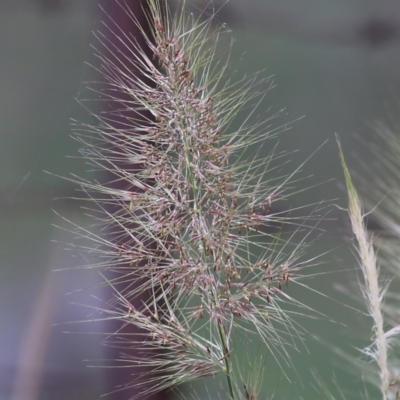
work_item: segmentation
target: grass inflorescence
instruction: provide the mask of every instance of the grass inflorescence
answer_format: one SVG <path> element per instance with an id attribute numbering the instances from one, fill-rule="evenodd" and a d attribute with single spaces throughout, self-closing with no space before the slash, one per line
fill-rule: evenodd
<path id="1" fill-rule="evenodd" d="M 225 395 L 232 399 L 256 399 L 259 383 L 244 371 L 237 373 L 233 343 L 233 332 L 240 330 L 260 340 L 282 369 L 290 363 L 289 349 L 296 348 L 296 338 L 301 338 L 300 328 L 291 318 L 303 312 L 293 309 L 303 305 L 289 294 L 291 284 L 301 278 L 301 270 L 315 263 L 304 256 L 309 229 L 274 205 L 284 203 L 290 193 L 289 184 L 299 169 L 287 175 L 279 174 L 282 155 L 270 139 L 288 127 L 268 128 L 272 117 L 250 124 L 266 91 L 260 89 L 264 84 L 257 76 L 239 81 L 229 78 L 229 58 L 221 58 L 220 38 L 225 28 L 214 29 L 210 18 L 197 19 L 181 10 L 174 16 L 156 0 L 150 0 L 148 18 L 150 33 L 141 27 L 132 12 L 126 9 L 127 14 L 139 27 L 151 54 L 122 30 L 116 40 L 110 40 L 116 29 L 97 35 L 107 52 L 98 54 L 106 89 L 101 96 L 117 105 L 113 110 L 95 115 L 97 125 L 80 126 L 75 133 L 76 138 L 85 145 L 84 156 L 97 168 L 110 174 L 112 178 L 109 183 L 79 181 L 97 206 L 96 220 L 105 228 L 100 234 L 81 229 L 81 236 L 92 238 L 103 261 L 93 267 L 103 268 L 102 277 L 113 293 L 107 308 L 101 310 L 104 318 L 119 321 L 122 329 L 109 338 L 113 345 L 122 348 L 118 363 L 125 366 L 146 367 L 146 374 L 140 373 L 137 380 L 127 383 L 127 387 L 135 388 L 138 397 L 177 386 L 197 378 L 221 374 L 225 376 Z M 238 123 L 238 116 L 248 104 L 248 115 Z M 121 43 L 126 52 L 118 51 Z M 130 349 L 140 350 L 131 355 Z"/>
<path id="2" fill-rule="evenodd" d="M 393 348 L 398 346 L 396 339 L 400 332 L 398 308 L 394 305 L 400 299 L 397 294 L 389 289 L 389 280 L 383 281 L 380 270 L 381 263 L 385 267 L 385 271 L 391 271 L 390 280 L 396 281 L 399 276 L 399 267 L 397 254 L 398 236 L 395 226 L 396 220 L 388 215 L 394 211 L 391 207 L 398 184 L 391 187 L 383 184 L 389 177 L 391 172 L 396 171 L 398 160 L 394 155 L 398 155 L 398 139 L 387 131 L 385 138 L 392 143 L 387 149 L 381 147 L 378 154 L 385 154 L 382 158 L 384 167 L 391 166 L 388 171 L 382 170 L 372 174 L 378 182 L 377 187 L 381 189 L 380 195 L 387 195 L 378 199 L 382 202 L 374 212 L 378 219 L 392 237 L 376 237 L 367 230 L 362 203 L 355 188 L 344 158 L 343 152 L 339 141 L 340 156 L 344 172 L 348 195 L 348 209 L 360 262 L 360 267 L 363 277 L 361 292 L 372 322 L 372 331 L 371 344 L 360 351 L 372 361 L 372 365 L 362 363 L 358 360 L 352 360 L 353 365 L 357 366 L 358 370 L 366 375 L 366 379 L 375 386 L 379 388 L 383 400 L 396 400 L 400 398 L 399 384 L 399 358 Z M 366 200 L 370 203 L 377 201 L 377 197 Z"/>

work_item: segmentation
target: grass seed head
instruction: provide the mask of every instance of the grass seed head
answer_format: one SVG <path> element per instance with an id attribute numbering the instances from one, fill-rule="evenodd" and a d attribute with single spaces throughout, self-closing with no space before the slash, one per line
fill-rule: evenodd
<path id="1" fill-rule="evenodd" d="M 285 292 L 307 263 L 302 260 L 307 234 L 298 245 L 293 245 L 294 232 L 287 240 L 281 233 L 271 234 L 269 228 L 287 222 L 287 218 L 274 209 L 274 204 L 287 198 L 285 186 L 295 174 L 280 177 L 275 166 L 275 150 L 270 141 L 283 127 L 272 130 L 265 128 L 264 121 L 248 124 L 266 93 L 259 90 L 262 84 L 257 76 L 237 82 L 229 78 L 229 61 L 220 58 L 222 29 L 214 30 L 211 19 L 196 19 L 182 11 L 174 16 L 156 0 L 150 0 L 148 18 L 151 34 L 139 26 L 152 55 L 139 46 L 133 38 L 120 30 L 118 41 L 111 41 L 108 34 L 99 34 L 99 38 L 108 53 L 98 53 L 106 84 L 105 98 L 118 104 L 113 111 L 96 115 L 98 125 L 86 127 L 75 135 L 86 146 L 85 155 L 95 167 L 108 171 L 113 177 L 109 184 L 81 182 L 83 188 L 95 198 L 100 210 L 100 220 L 107 227 L 112 226 L 112 233 L 107 236 L 91 236 L 104 247 L 105 266 L 109 274 L 105 280 L 115 293 L 107 313 L 122 324 L 125 330 L 134 325 L 140 329 L 140 333 L 111 338 L 127 348 L 122 361 L 151 368 L 147 379 L 129 386 L 142 386 L 146 394 L 198 378 L 223 372 L 227 377 L 230 397 L 244 388 L 245 398 L 255 398 L 249 386 L 234 384 L 232 372 L 232 328 L 251 329 L 276 357 L 288 357 L 287 348 L 298 333 L 298 327 L 290 322 L 290 314 L 282 309 L 285 302 L 297 303 Z M 251 105 L 248 118 L 238 124 L 239 114 L 245 105 Z M 146 292 L 151 293 L 150 300 L 132 306 Z M 131 347 L 141 348 L 141 356 L 129 357 Z M 128 49 L 128 55 L 123 54 L 115 43 Z M 110 27 L 109 34 L 115 35 L 119 27 Z M 259 149 L 248 159 L 248 149 Z M 114 182 L 123 183 L 124 189 L 115 188 Z M 127 9 L 128 16 L 137 24 L 135 16 Z M 141 76 L 130 72 L 140 70 Z"/>

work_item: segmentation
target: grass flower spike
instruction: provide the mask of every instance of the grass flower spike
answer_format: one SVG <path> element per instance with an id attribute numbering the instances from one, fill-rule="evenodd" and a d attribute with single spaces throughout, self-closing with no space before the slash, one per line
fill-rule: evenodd
<path id="1" fill-rule="evenodd" d="M 338 145 L 348 193 L 349 201 L 349 214 L 354 234 L 357 242 L 360 261 L 360 266 L 364 277 L 365 285 L 363 288 L 363 294 L 368 307 L 369 313 L 373 320 L 373 341 L 372 345 L 362 351 L 378 364 L 380 379 L 380 387 L 383 400 L 388 400 L 390 395 L 391 378 L 388 361 L 389 339 L 393 335 L 393 331 L 385 332 L 384 327 L 383 299 L 386 291 L 380 286 L 379 279 L 379 271 L 377 259 L 373 246 L 373 242 L 365 226 L 361 202 L 355 189 L 349 172 L 347 168 L 339 140 Z"/>
<path id="2" fill-rule="evenodd" d="M 219 59 L 221 30 L 214 31 L 210 19 L 196 19 L 182 11 L 174 16 L 156 0 L 149 0 L 151 34 L 141 29 L 153 56 L 148 56 L 130 36 L 121 32 L 120 40 L 129 52 L 128 56 L 122 55 L 106 33 L 98 37 L 110 56 L 100 52 L 101 68 L 107 87 L 104 97 L 119 104 L 115 111 L 97 115 L 97 126 L 80 126 L 75 135 L 85 146 L 85 156 L 98 168 L 113 175 L 110 184 L 80 182 L 99 207 L 101 224 L 113 227 L 108 235 L 100 236 L 81 230 L 83 236 L 90 236 L 100 248 L 105 261 L 97 266 L 105 269 L 104 282 L 112 288 L 114 296 L 107 309 L 102 310 L 104 317 L 119 320 L 124 333 L 112 335 L 110 340 L 121 347 L 120 365 L 147 366 L 149 373 L 126 386 L 137 388 L 139 396 L 182 384 L 196 378 L 218 374 L 225 374 L 226 390 L 221 396 L 233 399 L 255 399 L 254 384 L 239 379 L 247 374 L 235 372 L 234 332 L 238 329 L 258 337 L 280 365 L 291 364 L 287 349 L 295 346 L 300 329 L 292 320 L 293 306 L 302 306 L 288 294 L 288 286 L 298 278 L 299 270 L 313 262 L 304 260 L 306 233 L 297 245 L 293 241 L 299 229 L 292 219 L 290 231 L 283 232 L 280 225 L 291 221 L 274 207 L 289 196 L 287 185 L 294 175 L 279 176 L 280 157 L 270 140 L 287 126 L 271 130 L 264 120 L 251 125 L 247 122 L 256 114 L 256 107 L 266 93 L 259 93 L 260 83 L 258 77 L 237 82 L 227 79 L 228 62 Z M 244 120 L 237 118 L 248 103 L 250 112 Z M 141 71 L 142 77 L 128 74 L 130 69 Z M 128 353 L 133 347 L 140 350 L 138 357 Z M 129 326 L 140 327 L 139 333 L 130 333 Z M 124 189 L 115 189 L 116 181 L 125 185 Z M 150 294 L 149 299 L 139 301 L 145 292 Z M 292 303 L 291 311 L 285 309 L 285 303 Z M 247 158 L 254 147 L 256 152 Z"/>

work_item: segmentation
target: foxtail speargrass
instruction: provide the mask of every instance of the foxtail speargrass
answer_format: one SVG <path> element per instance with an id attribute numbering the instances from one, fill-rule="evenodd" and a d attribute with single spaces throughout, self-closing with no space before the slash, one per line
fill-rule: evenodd
<path id="1" fill-rule="evenodd" d="M 376 240 L 367 230 L 364 220 L 364 216 L 360 199 L 354 186 L 346 164 L 339 140 L 338 141 L 341 161 L 344 172 L 349 201 L 348 209 L 351 223 L 357 244 L 357 249 L 360 261 L 360 267 L 364 280 L 362 287 L 362 292 L 369 314 L 373 321 L 372 336 L 372 344 L 361 351 L 376 364 L 368 369 L 356 362 L 360 372 L 366 373 L 366 378 L 373 384 L 380 388 L 382 400 L 396 400 L 400 398 L 399 381 L 399 357 L 392 348 L 399 344 L 394 341 L 400 334 L 399 314 L 398 307 L 393 306 L 400 300 L 398 293 L 390 292 L 388 283 L 384 286 L 381 282 L 379 267 L 382 262 L 387 269 L 389 264 L 395 272 L 394 277 L 400 277 L 399 258 L 393 256 L 398 254 L 398 233 L 395 228 L 395 221 L 389 214 L 395 210 L 387 209 L 387 204 L 391 205 L 393 200 L 399 202 L 398 198 L 393 199 L 393 195 L 398 189 L 398 181 L 393 187 L 385 186 L 386 193 L 390 200 L 383 199 L 383 207 L 378 207 L 379 212 L 375 210 L 380 222 L 395 236 L 390 240 L 380 239 Z M 385 136 L 392 143 L 382 160 L 390 169 L 381 176 L 375 176 L 380 183 L 378 187 L 382 188 L 382 183 L 389 179 L 390 171 L 397 170 L 400 142 L 393 134 Z M 374 245 L 378 245 L 379 251 L 379 258 L 374 249 Z M 386 151 L 380 149 L 379 154 Z M 392 241 L 397 238 L 394 246 Z M 400 176 L 396 174 L 396 180 Z M 393 157 L 394 153 L 398 157 Z"/>
<path id="2" fill-rule="evenodd" d="M 114 176 L 109 184 L 80 181 L 81 186 L 98 205 L 98 221 L 111 229 L 110 235 L 100 235 L 81 229 L 82 236 L 92 238 L 105 261 L 96 266 L 104 269 L 104 281 L 114 293 L 107 308 L 101 311 L 105 318 L 120 321 L 122 332 L 109 336 L 121 350 L 120 365 L 147 367 L 149 373 L 126 385 L 137 390 L 137 396 L 146 395 L 185 383 L 197 378 L 221 374 L 225 376 L 226 389 L 222 396 L 234 399 L 257 399 L 257 382 L 244 371 L 238 371 L 232 336 L 237 329 L 259 339 L 281 366 L 290 365 L 289 348 L 296 348 L 296 337 L 301 337 L 298 326 L 290 316 L 302 314 L 292 308 L 303 306 L 288 294 L 292 282 L 298 281 L 300 269 L 315 262 L 303 258 L 308 232 L 295 244 L 298 232 L 304 227 L 274 207 L 289 196 L 287 186 L 296 172 L 281 177 L 277 164 L 282 156 L 269 141 L 287 126 L 270 130 L 264 121 L 249 125 L 265 92 L 259 92 L 260 84 L 258 77 L 235 82 L 226 77 L 229 67 L 228 61 L 221 60 L 219 42 L 222 29 L 214 31 L 210 19 L 196 19 L 182 11 L 173 15 L 156 0 L 149 0 L 148 20 L 152 32 L 141 31 L 151 51 L 152 57 L 129 35 L 121 31 L 118 40 L 127 51 L 124 55 L 106 33 L 98 37 L 110 55 L 98 54 L 107 87 L 104 97 L 118 105 L 113 111 L 96 115 L 98 125 L 78 127 L 75 137 L 85 145 L 84 155 L 99 169 Z M 248 103 L 250 114 L 239 122 L 239 114 Z M 129 73 L 129 69 L 141 71 L 142 77 Z M 136 301 L 145 293 L 151 294 L 147 300 Z M 129 16 L 136 23 L 135 15 L 126 9 Z M 115 189 L 116 181 L 126 187 Z M 132 348 L 140 349 L 133 355 L 129 355 Z M 293 228 L 283 231 L 282 224 Z M 249 151 L 257 151 L 248 159 Z M 132 326 L 141 329 L 130 332 Z M 115 28 L 108 32 L 115 36 Z"/>

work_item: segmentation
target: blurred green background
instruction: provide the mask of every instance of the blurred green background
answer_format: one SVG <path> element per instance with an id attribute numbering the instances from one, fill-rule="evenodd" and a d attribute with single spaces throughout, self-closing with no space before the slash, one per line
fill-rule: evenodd
<path id="1" fill-rule="evenodd" d="M 97 79 L 92 69 L 87 64 L 96 64 L 90 44 L 95 42 L 91 32 L 99 28 L 102 18 L 97 0 L 2 0 L 0 4 L 0 52 L 1 56 L 0 93 L 1 114 L 0 159 L 0 328 L 0 399 L 29 400 L 17 391 L 24 385 L 35 399 L 62 399 L 85 400 L 96 399 L 107 390 L 103 370 L 85 367 L 90 363 L 82 361 L 103 358 L 104 352 L 98 336 L 62 333 L 70 330 L 79 332 L 79 327 L 52 324 L 88 318 L 89 310 L 69 302 L 89 304 L 90 288 L 96 284 L 97 275 L 86 271 L 49 272 L 85 264 L 78 253 L 64 249 L 74 236 L 52 226 L 66 224 L 53 210 L 68 219 L 85 223 L 78 203 L 64 199 L 74 196 L 75 186 L 55 176 L 86 175 L 88 167 L 77 157 L 79 145 L 70 138 L 70 118 L 89 123 L 91 119 L 74 98 L 85 99 L 87 82 Z M 302 176 L 310 178 L 298 184 L 311 188 L 294 196 L 290 205 L 294 207 L 313 202 L 336 199 L 334 203 L 345 207 L 346 197 L 341 187 L 342 175 L 333 134 L 339 133 L 351 168 L 357 169 L 356 157 L 366 160 L 367 155 L 361 143 L 374 140 L 368 122 L 377 119 L 388 121 L 398 115 L 400 86 L 400 6 L 396 1 L 356 0 L 326 0 L 317 2 L 310 0 L 232 0 L 218 14 L 219 21 L 226 22 L 233 31 L 232 63 L 241 75 L 263 70 L 262 77 L 274 75 L 275 88 L 269 92 L 260 110 L 272 113 L 282 110 L 282 116 L 274 122 L 278 125 L 294 121 L 292 129 L 281 136 L 279 147 L 293 153 L 287 171 L 294 169 L 318 149 L 302 169 Z M 330 346 L 340 346 L 345 351 L 357 355 L 356 349 L 366 344 L 370 336 L 367 318 L 342 304 L 354 304 L 335 289 L 340 285 L 351 285 L 356 279 L 354 272 L 356 262 L 349 249 L 349 234 L 344 213 L 332 208 L 329 221 L 320 223 L 325 233 L 313 247 L 309 255 L 326 253 L 321 269 L 332 273 L 315 277 L 305 282 L 331 299 L 295 287 L 291 293 L 337 322 L 305 319 L 307 349 L 293 355 L 293 362 L 299 373 L 288 383 L 271 358 L 266 361 L 266 391 L 279 385 L 279 398 L 302 399 L 322 399 L 314 390 L 310 369 L 315 368 L 329 387 L 336 387 L 332 380 L 336 378 L 348 399 L 364 398 L 360 376 L 347 374 L 344 362 L 331 351 Z M 202 6 L 199 1 L 193 2 L 195 10 Z M 102 330 L 98 323 L 92 330 Z"/>

